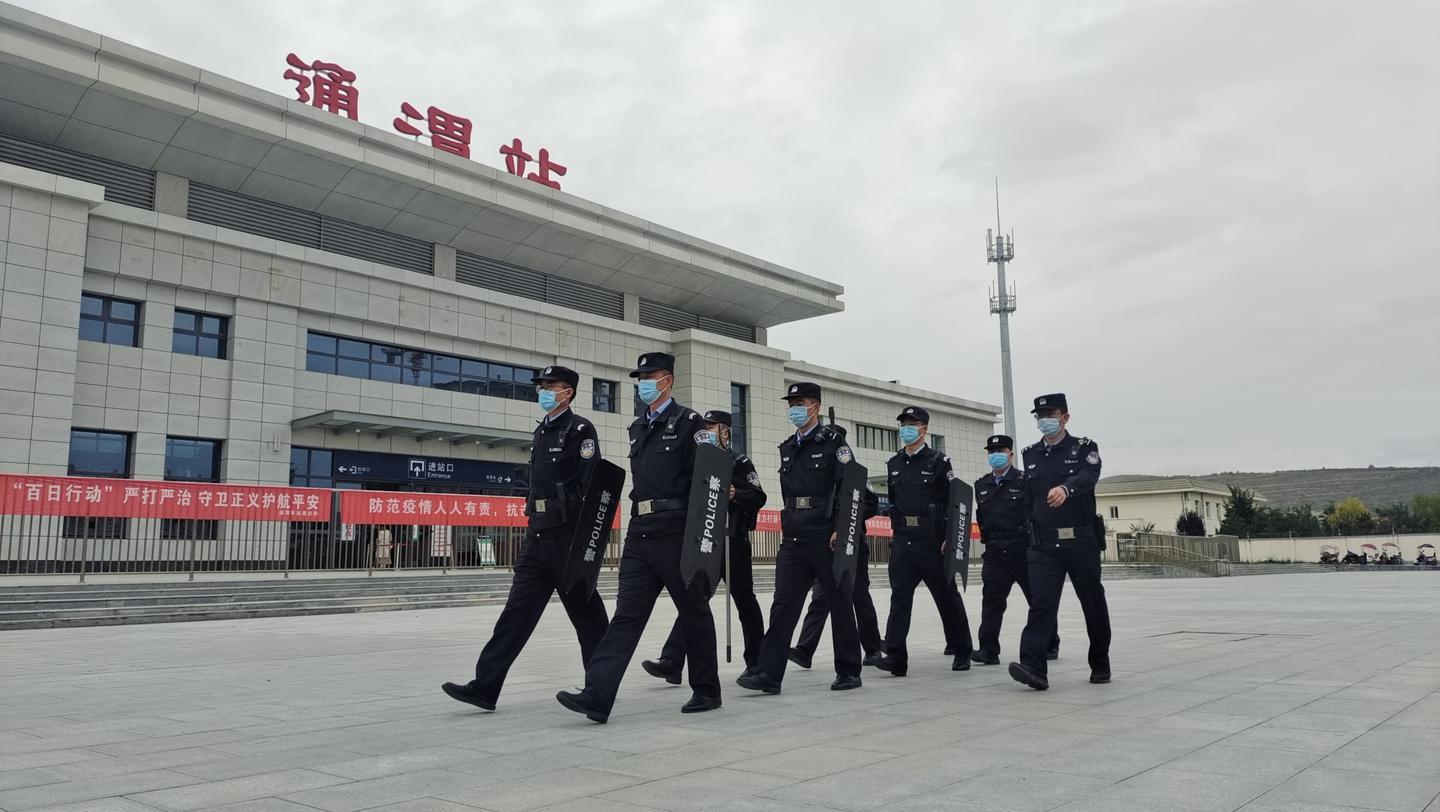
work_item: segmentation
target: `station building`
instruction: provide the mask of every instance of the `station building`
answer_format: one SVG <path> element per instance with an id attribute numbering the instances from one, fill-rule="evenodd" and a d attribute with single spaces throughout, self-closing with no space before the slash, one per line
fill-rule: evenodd
<path id="1" fill-rule="evenodd" d="M 640 353 L 662 349 L 677 357 L 675 394 L 686 406 L 732 411 L 737 445 L 754 459 L 767 491 L 778 492 L 776 447 L 791 430 L 781 398 L 789 382 L 814 379 L 823 386 L 861 461 L 876 475 L 897 446 L 895 416 L 904 404 L 921 404 L 932 413 L 931 434 L 968 478 L 984 472 L 982 444 L 998 417 L 997 406 L 808 364 L 767 342 L 769 327 L 842 311 L 842 287 L 262 89 L 0 2 L 0 438 L 0 472 L 497 494 L 524 493 L 530 435 L 540 416 L 529 377 L 548 363 L 570 365 L 583 375 L 576 409 L 598 424 L 603 454 L 623 465 L 636 398 L 628 373 Z"/>

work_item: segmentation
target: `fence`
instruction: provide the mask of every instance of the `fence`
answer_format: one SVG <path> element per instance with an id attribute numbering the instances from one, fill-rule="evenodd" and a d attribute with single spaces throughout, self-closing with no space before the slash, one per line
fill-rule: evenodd
<path id="1" fill-rule="evenodd" d="M 345 490 L 204 483 L 0 474 L 0 574 L 76 574 L 82 582 L 89 573 L 175 573 L 236 572 L 357 571 L 431 569 L 440 571 L 513 566 L 525 536 L 524 499 L 517 497 L 430 493 Z M 760 564 L 773 563 L 780 543 L 779 511 L 762 511 L 752 538 L 752 560 Z M 878 517 L 866 523 L 874 564 L 889 562 L 889 519 Z M 604 567 L 618 566 L 623 544 L 619 516 L 606 549 Z M 972 555 L 978 557 L 980 544 L 973 544 Z"/>

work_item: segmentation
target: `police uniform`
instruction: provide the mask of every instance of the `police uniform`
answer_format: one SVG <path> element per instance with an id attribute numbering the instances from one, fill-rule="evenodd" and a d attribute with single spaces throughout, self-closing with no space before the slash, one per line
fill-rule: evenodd
<path id="1" fill-rule="evenodd" d="M 1000 651 L 999 637 L 1008 598 L 1013 586 L 1018 585 L 1028 603 L 1032 600 L 1027 555 L 1030 544 L 1027 527 L 1029 504 L 1023 473 L 1013 463 L 1000 474 L 990 473 L 975 481 L 976 517 L 984 550 L 982 554 L 982 615 L 978 633 L 978 648 L 972 659 L 981 664 L 998 664 Z M 1013 439 L 1004 434 L 988 437 L 985 449 L 989 451 L 1014 449 Z M 1047 653 L 1047 659 L 1054 659 L 1058 654 L 1059 639 L 1057 635 Z"/>
<path id="2" fill-rule="evenodd" d="M 885 655 L 876 667 L 899 676 L 906 675 L 908 668 L 907 638 L 911 620 L 915 587 L 924 582 L 935 600 L 948 642 L 956 648 L 952 666 L 954 670 L 969 670 L 973 645 L 963 604 L 950 579 L 946 579 L 943 552 L 950 483 L 955 478 L 950 458 L 925 444 L 913 454 L 903 448 L 887 461 L 887 483 L 892 533 L 891 556 L 888 571 L 891 590 L 891 606 L 885 636 Z M 897 421 L 913 420 L 928 425 L 929 413 L 921 407 L 909 406 L 897 416 Z"/>
<path id="3" fill-rule="evenodd" d="M 654 404 L 630 425 L 631 511 L 621 559 L 615 613 L 607 632 L 587 664 L 585 687 L 581 692 L 560 692 L 556 697 L 564 706 L 597 722 L 607 722 L 622 678 L 662 589 L 668 592 L 677 609 L 690 660 L 689 681 L 694 694 L 682 712 L 710 710 L 721 705 L 714 625 L 706 592 L 698 582 L 687 587 L 680 570 L 681 551 L 697 444 L 709 441 L 701 415 L 670 398 Z M 674 357 L 664 353 L 642 354 L 631 377 L 654 371 L 674 372 Z"/>
<path id="4" fill-rule="evenodd" d="M 755 666 L 764 634 L 764 616 L 754 591 L 750 536 L 767 498 L 753 463 L 748 457 L 732 450 L 733 464 L 731 481 L 735 494 L 729 499 L 729 548 L 721 563 L 721 578 L 725 580 L 739 617 L 743 638 L 743 657 L 747 670 Z M 647 673 L 679 685 L 686 654 L 686 648 L 682 625 L 678 617 L 657 661 L 647 661 L 643 664 Z M 732 425 L 731 413 L 719 410 L 704 412 L 703 419 L 706 424 Z"/>
<path id="5" fill-rule="evenodd" d="M 817 422 L 806 432 L 792 434 L 779 448 L 781 463 L 779 470 L 783 501 L 782 540 L 776 559 L 775 594 L 771 610 L 771 624 L 761 647 L 758 671 L 742 675 L 737 682 L 744 688 L 774 694 L 780 691 L 793 634 L 812 583 L 829 604 L 837 677 L 831 689 L 844 690 L 860 687 L 861 653 L 854 614 L 853 589 L 849 584 L 836 585 L 831 544 L 845 467 L 854 457 L 840 430 Z M 815 383 L 791 384 L 784 399 L 805 397 L 821 400 L 821 388 Z"/>
<path id="6" fill-rule="evenodd" d="M 1109 649 L 1111 630 L 1101 575 L 1101 547 L 1104 537 L 1098 533 L 1094 491 L 1102 470 L 1098 444 L 1087 438 L 1066 434 L 1052 445 L 1043 440 L 1023 449 L 1031 544 L 1027 554 L 1031 593 L 1029 615 L 1020 643 L 1020 663 L 1010 663 L 1011 677 L 1041 691 L 1048 687 L 1046 652 L 1055 636 L 1060 595 L 1067 574 L 1081 606 L 1090 642 L 1088 658 L 1095 684 L 1110 681 Z M 1063 393 L 1036 397 L 1034 412 L 1050 409 L 1068 410 Z M 1062 486 L 1069 496 L 1061 506 L 1051 508 L 1047 503 L 1048 492 Z"/>
<path id="7" fill-rule="evenodd" d="M 865 530 L 862 524 L 854 578 L 853 601 L 857 630 L 863 653 L 862 663 L 872 666 L 880 656 L 884 645 L 879 629 L 877 613 L 869 589 L 869 564 L 871 552 Z M 819 589 L 812 586 L 811 599 L 802 622 L 799 637 L 789 654 L 789 661 L 807 669 L 811 667 L 813 656 L 819 645 L 829 613 L 828 602 Z M 878 495 L 867 481 L 863 518 L 867 521 L 878 514 Z"/>
<path id="8" fill-rule="evenodd" d="M 453 698 L 493 710 L 509 669 L 532 634 L 553 593 L 557 592 L 580 641 L 582 665 L 587 662 L 607 631 L 607 613 L 602 599 L 595 591 L 567 590 L 563 575 L 583 493 L 596 463 L 602 458 L 594 425 L 568 408 L 560 414 L 544 418 L 533 433 L 530 461 L 530 486 L 526 504 L 528 530 L 513 569 L 512 586 L 493 633 L 477 660 L 474 680 L 465 685 L 446 683 L 442 688 Z M 561 366 L 548 366 L 532 379 L 532 383 L 562 382 L 575 392 L 579 379 L 578 373 Z"/>

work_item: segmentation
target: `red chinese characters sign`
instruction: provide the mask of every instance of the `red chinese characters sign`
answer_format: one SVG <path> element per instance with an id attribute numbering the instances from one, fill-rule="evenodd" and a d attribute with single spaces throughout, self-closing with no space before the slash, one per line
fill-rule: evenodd
<path id="1" fill-rule="evenodd" d="M 890 538 L 894 536 L 889 518 L 884 516 L 876 516 L 866 521 L 866 532 L 868 536 L 876 538 Z M 756 525 L 756 531 L 781 532 L 781 512 L 774 510 L 761 510 L 758 515 Z M 978 525 L 971 523 L 971 534 L 972 540 L 978 540 L 980 536 Z"/>
<path id="2" fill-rule="evenodd" d="M 282 77 L 295 83 L 296 100 L 358 121 L 359 89 L 354 85 L 357 75 L 337 64 L 318 60 L 307 62 L 291 52 L 285 60 L 289 66 Z M 469 159 L 473 125 L 472 120 L 433 106 L 427 107 L 423 116 L 418 107 L 407 101 L 400 104 L 401 115 L 392 119 L 392 127 L 399 133 L 417 138 L 429 134 L 431 147 Z M 521 139 L 515 138 L 499 147 L 499 154 L 504 155 L 507 173 L 559 190 L 561 185 L 556 178 L 564 176 L 569 168 L 552 160 L 548 149 L 538 149 L 538 159 L 525 151 Z M 526 169 L 533 160 L 538 171 L 526 173 Z M 412 121 L 425 124 L 424 131 Z"/>
<path id="3" fill-rule="evenodd" d="M 343 524 L 400 525 L 432 525 L 490 527 L 526 527 L 529 519 L 524 514 L 525 500 L 519 497 L 401 492 L 343 491 L 340 495 L 340 520 Z"/>
<path id="4" fill-rule="evenodd" d="M 281 521 L 329 521 L 331 517 L 331 492 L 321 489 L 234 485 L 227 484 L 36 476 L 0 474 L 0 515 L 117 517 L 134 518 Z"/>

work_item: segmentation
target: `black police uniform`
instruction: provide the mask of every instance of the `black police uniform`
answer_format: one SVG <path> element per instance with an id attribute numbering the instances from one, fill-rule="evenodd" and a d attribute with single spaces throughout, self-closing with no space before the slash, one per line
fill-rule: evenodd
<path id="1" fill-rule="evenodd" d="M 962 671 L 968 668 L 973 646 L 963 602 L 945 573 L 943 550 L 950 483 L 954 476 L 952 463 L 947 456 L 926 445 L 912 455 L 903 449 L 887 462 L 887 476 L 892 534 L 889 578 L 891 589 L 891 605 L 885 637 L 885 669 L 902 676 L 907 671 L 908 655 L 906 646 L 916 585 L 925 583 L 935 601 L 949 645 L 955 649 L 955 667 Z"/>
<path id="2" fill-rule="evenodd" d="M 877 612 L 869 588 L 870 583 L 869 566 L 871 552 L 867 537 L 862 526 L 854 580 L 853 601 L 858 635 L 865 660 L 871 660 L 880 656 L 884 645 L 879 628 Z M 820 590 L 812 586 L 811 599 L 802 623 L 799 637 L 790 655 L 792 661 L 808 668 L 819 645 L 829 612 L 828 602 Z M 867 520 L 878 514 L 878 496 L 868 482 L 863 518 Z"/>
<path id="3" fill-rule="evenodd" d="M 705 424 L 699 414 L 671 399 L 659 412 L 641 414 L 629 427 L 632 507 L 621 560 L 615 612 L 605 636 L 588 662 L 584 690 L 578 694 L 563 692 L 556 697 L 569 708 L 603 723 L 613 706 L 620 683 L 662 589 L 669 592 L 678 612 L 690 659 L 689 682 L 697 698 L 720 701 L 715 632 L 707 594 L 699 584 L 686 585 L 680 571 L 681 550 L 697 444 L 706 441 Z M 643 371 L 674 370 L 674 358 L 660 352 L 642 356 L 633 377 Z"/>
<path id="4" fill-rule="evenodd" d="M 1027 528 L 1029 505 L 1023 473 L 1012 464 L 999 477 L 992 472 L 974 482 L 977 521 L 984 550 L 982 554 L 982 615 L 978 633 L 978 650 L 974 656 L 977 662 L 997 663 L 1000 652 L 999 635 L 1012 586 L 1018 585 L 1028 603 L 1032 601 L 1027 555 L 1030 542 Z M 988 439 L 986 448 L 1013 448 L 1013 440 L 1007 436 L 997 435 Z M 1052 660 L 1058 651 L 1059 640 L 1056 636 L 1046 656 Z"/>
<path id="5" fill-rule="evenodd" d="M 736 491 L 729 503 L 729 540 L 728 563 L 722 557 L 721 578 L 725 580 L 740 621 L 744 646 L 742 656 L 747 668 L 755 667 L 765 630 L 764 615 L 754 591 L 750 535 L 767 498 L 753 463 L 747 456 L 733 452 L 734 462 L 731 479 Z M 662 650 L 663 667 L 674 668 L 669 678 L 678 683 L 679 671 L 686 657 L 686 645 L 682 625 L 678 618 Z M 706 421 L 711 422 L 712 412 L 706 412 Z"/>
<path id="6" fill-rule="evenodd" d="M 1031 544 L 1027 554 L 1031 592 L 1029 616 L 1020 642 L 1020 664 L 1033 674 L 1046 677 L 1046 653 L 1056 633 L 1059 601 L 1065 578 L 1068 574 L 1083 612 L 1090 642 L 1088 658 L 1093 678 L 1109 679 L 1111 628 L 1101 575 L 1101 537 L 1096 534 L 1095 487 L 1102 471 L 1098 445 L 1092 440 L 1067 434 L 1053 446 L 1042 441 L 1023 449 Z M 1036 408 L 1066 408 L 1064 395 L 1047 395 L 1036 399 Z M 1057 508 L 1049 507 L 1046 500 L 1048 492 L 1059 485 L 1068 491 L 1066 502 Z"/>
<path id="7" fill-rule="evenodd" d="M 782 541 L 777 555 L 775 593 L 771 611 L 771 626 L 764 637 L 759 662 L 759 676 L 770 681 L 767 686 L 774 693 L 783 679 L 792 637 L 804 606 L 806 595 L 814 584 L 829 605 L 837 681 L 833 687 L 856 687 L 861 670 L 861 652 L 855 620 L 852 585 L 836 585 L 830 541 L 833 534 L 845 466 L 854 457 L 841 432 L 833 426 L 816 424 L 806 435 L 793 434 L 779 446 L 781 461 L 779 470 L 784 508 L 781 515 Z M 813 383 L 792 384 L 785 397 L 820 397 L 820 387 Z M 752 680 L 749 688 L 765 680 Z"/>
<path id="8" fill-rule="evenodd" d="M 563 575 L 583 493 L 596 463 L 602 458 L 594 425 L 568 409 L 557 416 L 545 418 L 534 431 L 530 461 L 530 486 L 526 507 L 529 528 L 513 568 L 512 588 L 492 634 L 477 660 L 474 680 L 465 686 L 445 685 L 447 695 L 493 709 L 509 669 L 534 631 L 553 593 L 557 592 L 580 641 L 582 666 L 588 661 L 608 628 L 607 613 L 602 599 L 597 593 L 566 589 Z M 578 374 L 561 366 L 546 367 L 533 382 L 562 381 L 574 389 L 578 384 Z"/>

